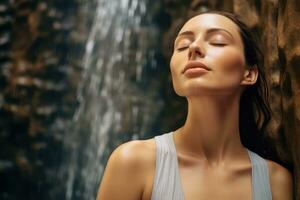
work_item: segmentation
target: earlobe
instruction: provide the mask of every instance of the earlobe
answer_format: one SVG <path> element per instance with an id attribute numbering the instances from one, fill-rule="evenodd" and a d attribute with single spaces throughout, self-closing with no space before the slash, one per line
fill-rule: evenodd
<path id="1" fill-rule="evenodd" d="M 254 66 L 253 66 L 245 70 L 244 76 L 242 81 L 241 84 L 242 85 L 254 85 L 256 83 L 258 76 L 258 70 L 256 65 Z"/>

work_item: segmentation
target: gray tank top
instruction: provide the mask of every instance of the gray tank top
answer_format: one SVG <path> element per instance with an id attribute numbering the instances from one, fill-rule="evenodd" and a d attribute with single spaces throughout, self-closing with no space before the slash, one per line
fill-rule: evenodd
<path id="1" fill-rule="evenodd" d="M 178 163 L 176 150 L 173 138 L 173 132 L 170 132 L 154 137 L 156 144 L 156 168 L 155 173 L 152 193 L 151 200 L 184 200 L 184 196 L 180 179 Z M 250 157 L 252 168 L 252 192 L 253 200 L 271 200 L 272 198 L 269 180 L 269 173 L 267 164 L 266 160 L 257 154 L 247 149 Z"/>

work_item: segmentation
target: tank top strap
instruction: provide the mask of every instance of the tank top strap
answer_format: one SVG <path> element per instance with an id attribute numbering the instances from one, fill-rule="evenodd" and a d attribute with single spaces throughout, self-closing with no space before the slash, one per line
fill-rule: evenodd
<path id="1" fill-rule="evenodd" d="M 267 162 L 265 159 L 254 152 L 248 150 L 249 155 L 252 165 L 252 190 L 253 200 L 272 200 L 272 196 L 270 184 L 269 173 Z"/>
<path id="2" fill-rule="evenodd" d="M 172 132 L 163 134 L 154 137 L 156 145 L 156 166 L 154 179 L 152 193 L 151 200 L 182 200 L 184 199 L 182 194 L 179 175 L 177 167 L 177 159 L 176 150 L 173 144 Z"/>

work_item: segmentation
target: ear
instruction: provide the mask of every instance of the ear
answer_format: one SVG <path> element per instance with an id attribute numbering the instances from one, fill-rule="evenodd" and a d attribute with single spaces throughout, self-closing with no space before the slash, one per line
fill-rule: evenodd
<path id="1" fill-rule="evenodd" d="M 254 85 L 256 83 L 258 76 L 258 72 L 257 65 L 253 65 L 255 66 L 248 67 L 244 72 L 244 76 L 241 82 L 241 85 Z"/>

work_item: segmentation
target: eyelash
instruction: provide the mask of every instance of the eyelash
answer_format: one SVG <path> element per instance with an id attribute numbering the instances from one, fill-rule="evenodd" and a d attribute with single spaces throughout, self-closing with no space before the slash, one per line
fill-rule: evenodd
<path id="1" fill-rule="evenodd" d="M 211 42 L 210 44 L 214 46 L 219 46 L 220 47 L 225 46 L 228 44 L 222 43 L 215 43 Z M 176 49 L 179 51 L 182 51 L 188 48 L 190 46 L 186 46 L 182 47 Z"/>
<path id="2" fill-rule="evenodd" d="M 218 46 L 225 46 L 227 44 L 221 43 L 210 43 L 211 45 Z"/>
<path id="3" fill-rule="evenodd" d="M 177 48 L 178 51 L 181 51 L 188 48 L 188 46 L 184 46 L 184 47 Z"/>
<path id="4" fill-rule="evenodd" d="M 227 45 L 223 43 L 210 43 L 211 45 L 216 46 L 220 46 L 221 47 Z M 181 51 L 188 48 L 188 46 L 184 46 L 184 47 L 179 48 L 176 50 Z"/>

